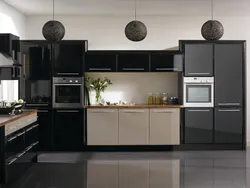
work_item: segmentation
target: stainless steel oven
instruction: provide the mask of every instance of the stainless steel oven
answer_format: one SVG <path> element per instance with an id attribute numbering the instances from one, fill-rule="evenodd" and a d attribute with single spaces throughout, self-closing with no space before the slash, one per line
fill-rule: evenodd
<path id="1" fill-rule="evenodd" d="M 184 86 L 183 91 L 184 107 L 213 107 L 214 105 L 214 77 L 184 77 Z"/>
<path id="2" fill-rule="evenodd" d="M 84 78 L 82 77 L 53 77 L 53 108 L 82 108 L 84 104 Z"/>

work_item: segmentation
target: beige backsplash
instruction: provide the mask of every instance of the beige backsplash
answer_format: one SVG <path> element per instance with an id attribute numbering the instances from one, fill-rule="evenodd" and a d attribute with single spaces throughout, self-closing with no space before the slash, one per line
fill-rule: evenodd
<path id="1" fill-rule="evenodd" d="M 178 94 L 178 73 L 86 73 L 85 77 L 91 77 L 96 78 L 100 77 L 102 78 L 106 77 L 110 79 L 113 84 L 106 89 L 105 93 L 101 94 L 105 101 L 117 102 L 120 100 L 125 101 L 129 103 L 143 104 L 147 102 L 148 93 L 152 92 L 153 93 L 163 93 L 165 92 L 170 94 L 168 95 L 177 96 Z M 93 102 L 94 101 L 95 93 L 91 92 Z"/>

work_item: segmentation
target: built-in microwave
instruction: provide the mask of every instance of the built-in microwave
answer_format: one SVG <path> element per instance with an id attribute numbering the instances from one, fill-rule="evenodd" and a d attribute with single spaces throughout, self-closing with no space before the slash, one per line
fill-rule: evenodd
<path id="1" fill-rule="evenodd" d="M 184 82 L 183 95 L 183 103 L 184 107 L 213 107 L 214 105 L 214 77 L 184 77 L 183 84 Z"/>
<path id="2" fill-rule="evenodd" d="M 83 108 L 84 102 L 84 78 L 82 77 L 54 77 L 53 80 L 53 108 Z"/>

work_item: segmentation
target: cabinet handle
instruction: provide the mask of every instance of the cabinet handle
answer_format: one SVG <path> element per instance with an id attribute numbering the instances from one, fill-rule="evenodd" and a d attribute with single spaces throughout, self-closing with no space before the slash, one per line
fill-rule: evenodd
<path id="1" fill-rule="evenodd" d="M 11 137 L 11 138 L 7 140 L 7 142 L 11 142 L 13 140 L 17 138 L 17 136 L 13 136 L 15 137 Z"/>
<path id="2" fill-rule="evenodd" d="M 6 165 L 10 165 L 14 163 L 18 158 L 15 158 L 10 161 L 6 163 L 8 164 Z"/>
<path id="3" fill-rule="evenodd" d="M 25 149 L 25 152 L 29 151 L 33 146 L 33 145 L 30 146 Z"/>
<path id="4" fill-rule="evenodd" d="M 188 75 L 210 75 L 210 73 L 188 73 Z"/>
<path id="5" fill-rule="evenodd" d="M 137 71 L 142 70 L 146 70 L 143 68 L 122 68 L 122 70 L 129 71 L 127 70 L 133 71 L 131 70 Z"/>
<path id="6" fill-rule="evenodd" d="M 217 110 L 220 112 L 240 112 L 240 110 Z"/>
<path id="7" fill-rule="evenodd" d="M 39 141 L 36 142 L 32 144 L 33 147 L 39 143 Z"/>
<path id="8" fill-rule="evenodd" d="M 142 110 L 123 110 L 120 112 L 127 113 L 144 113 L 146 111 Z"/>
<path id="9" fill-rule="evenodd" d="M 15 67 L 12 67 L 12 77 L 15 78 Z"/>
<path id="10" fill-rule="evenodd" d="M 17 135 L 18 136 L 20 136 L 25 134 L 25 132 L 22 132 Z"/>
<path id="11" fill-rule="evenodd" d="M 79 73 L 56 73 L 59 75 L 79 75 Z"/>
<path id="12" fill-rule="evenodd" d="M 32 127 L 31 127 L 27 129 L 26 132 L 28 132 L 34 128 Z"/>
<path id="13" fill-rule="evenodd" d="M 167 110 L 155 110 L 152 112 L 157 113 L 173 113 L 177 111 L 178 110 L 169 110 L 165 109 Z"/>
<path id="14" fill-rule="evenodd" d="M 187 110 L 190 112 L 209 112 L 211 110 Z"/>
<path id="15" fill-rule="evenodd" d="M 25 151 L 15 156 L 17 157 L 18 158 L 19 158 L 25 154 L 27 152 Z"/>
<path id="16" fill-rule="evenodd" d="M 115 112 L 115 110 L 91 110 L 92 113 L 111 113 Z"/>
<path id="17" fill-rule="evenodd" d="M 80 111 L 76 110 L 57 110 L 58 113 L 78 113 Z"/>
<path id="18" fill-rule="evenodd" d="M 111 71 L 111 68 L 89 68 L 90 71 Z"/>
<path id="19" fill-rule="evenodd" d="M 38 110 L 38 113 L 48 113 L 48 110 Z"/>
<path id="20" fill-rule="evenodd" d="M 223 106 L 237 105 L 238 106 L 241 104 L 239 103 L 218 103 L 218 105 Z"/>
<path id="21" fill-rule="evenodd" d="M 172 70 L 179 70 L 176 68 L 156 68 L 157 71 Z"/>
<path id="22" fill-rule="evenodd" d="M 35 125 L 32 126 L 33 129 L 39 126 L 39 124 L 37 124 Z"/>

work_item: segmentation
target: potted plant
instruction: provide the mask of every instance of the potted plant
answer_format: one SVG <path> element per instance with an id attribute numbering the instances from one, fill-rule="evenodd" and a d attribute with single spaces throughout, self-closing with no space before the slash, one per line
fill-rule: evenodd
<path id="1" fill-rule="evenodd" d="M 87 88 L 89 91 L 94 90 L 96 94 L 95 98 L 96 102 L 96 104 L 101 104 L 102 102 L 101 92 L 104 92 L 108 86 L 112 84 L 111 80 L 110 80 L 106 77 L 104 77 L 104 79 L 99 78 L 95 79 L 90 77 L 88 77 L 85 84 Z"/>

